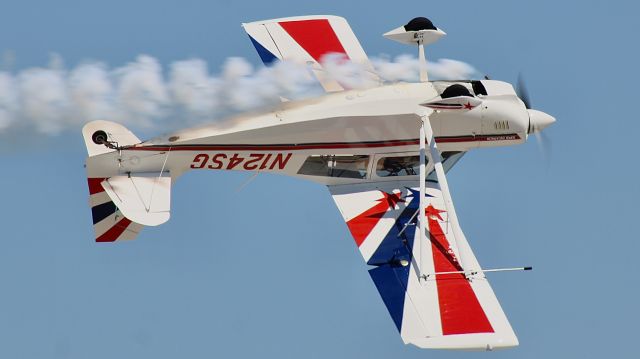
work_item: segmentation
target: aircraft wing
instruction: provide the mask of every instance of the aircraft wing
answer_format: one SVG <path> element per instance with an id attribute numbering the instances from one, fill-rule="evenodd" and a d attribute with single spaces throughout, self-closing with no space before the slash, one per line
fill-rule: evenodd
<path id="1" fill-rule="evenodd" d="M 370 71 L 372 81 L 379 81 L 378 76 L 373 73 L 373 68 L 359 42 L 346 20 L 342 17 L 332 16 L 301 16 L 259 21 L 242 24 L 263 62 L 268 65 L 277 60 L 284 60 L 311 65 L 312 71 L 323 87 L 328 92 L 342 91 L 349 88 L 329 76 L 322 64 L 327 55 L 333 54 L 361 65 Z"/>
<path id="2" fill-rule="evenodd" d="M 372 267 L 369 272 L 404 342 L 424 348 L 483 350 L 516 346 L 518 341 L 498 301 L 457 223 L 454 212 L 447 211 L 442 187 L 429 175 L 425 189 L 426 233 L 424 242 L 420 243 L 418 219 L 420 190 L 418 180 L 330 186 L 330 191 L 366 263 Z M 436 273 L 468 271 L 464 273 Z"/>

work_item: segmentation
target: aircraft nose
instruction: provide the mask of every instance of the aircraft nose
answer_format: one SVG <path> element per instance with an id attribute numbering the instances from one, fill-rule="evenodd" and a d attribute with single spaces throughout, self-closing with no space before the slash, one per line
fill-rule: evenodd
<path id="1" fill-rule="evenodd" d="M 528 133 L 530 134 L 537 133 L 541 131 L 552 124 L 557 120 L 550 115 L 541 111 L 533 110 L 528 108 L 529 118 L 529 124 Z"/>

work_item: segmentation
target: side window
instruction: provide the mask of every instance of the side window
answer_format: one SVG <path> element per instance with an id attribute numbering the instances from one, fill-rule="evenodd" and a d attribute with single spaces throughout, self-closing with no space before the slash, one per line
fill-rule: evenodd
<path id="1" fill-rule="evenodd" d="M 402 176 L 413 176 L 419 174 L 420 158 L 417 154 L 412 156 L 396 156 L 380 158 L 376 164 L 376 175 L 379 177 Z"/>
<path id="2" fill-rule="evenodd" d="M 315 155 L 307 158 L 298 172 L 298 174 L 304 175 L 347 178 L 364 179 L 367 174 L 367 170 L 369 162 L 369 156 L 365 155 Z"/>

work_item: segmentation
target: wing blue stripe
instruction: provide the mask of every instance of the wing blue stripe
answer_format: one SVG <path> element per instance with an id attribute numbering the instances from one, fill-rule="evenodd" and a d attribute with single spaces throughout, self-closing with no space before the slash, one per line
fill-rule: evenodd
<path id="1" fill-rule="evenodd" d="M 403 267 L 398 264 L 385 264 L 370 270 L 369 273 L 377 288 L 396 326 L 399 332 L 401 332 L 406 291 L 409 273 L 409 266 Z"/>
<path id="2" fill-rule="evenodd" d="M 397 219 L 394 225 L 385 237 L 368 262 L 368 264 L 378 266 L 368 271 L 376 286 L 399 332 L 401 332 L 405 299 L 410 271 L 410 266 L 402 266 L 399 261 L 404 260 L 411 264 L 415 232 L 414 228 L 407 228 L 400 237 L 398 235 L 409 221 L 419 206 L 419 192 L 409 189 L 409 194 L 405 198 L 408 204 Z"/>
<path id="3" fill-rule="evenodd" d="M 380 265 L 395 261 L 402 259 L 411 260 L 411 249 L 413 245 L 415 231 L 412 227 L 415 223 L 407 225 L 407 228 L 399 238 L 398 235 L 409 221 L 414 214 L 418 210 L 419 204 L 419 193 L 415 194 L 413 190 L 409 189 L 410 194 L 405 197 L 405 201 L 409 202 L 406 207 L 396 220 L 395 224 L 386 235 L 379 246 L 366 264 L 373 265 Z"/>

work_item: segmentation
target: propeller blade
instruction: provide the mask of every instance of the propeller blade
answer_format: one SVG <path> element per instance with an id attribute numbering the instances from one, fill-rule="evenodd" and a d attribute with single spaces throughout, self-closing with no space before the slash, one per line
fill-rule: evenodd
<path id="1" fill-rule="evenodd" d="M 547 136 L 547 135 L 541 130 L 556 121 L 548 115 L 545 114 L 538 111 L 532 110 L 532 105 L 529 93 L 522 73 L 519 73 L 518 76 L 516 88 L 516 92 L 518 96 L 523 102 L 529 111 L 530 116 L 530 121 L 528 133 L 535 135 L 537 145 L 548 168 L 550 164 L 551 152 L 551 142 Z M 531 119 L 532 115 L 537 115 L 536 120 L 535 121 Z M 540 114 L 544 115 L 540 118 Z"/>
<path id="2" fill-rule="evenodd" d="M 536 142 L 547 168 L 550 166 L 550 162 L 552 153 L 552 144 L 549 138 L 545 132 L 541 131 L 535 133 Z"/>
<path id="3" fill-rule="evenodd" d="M 527 109 L 532 109 L 529 93 L 526 86 L 523 75 L 520 73 L 518 76 L 516 91 L 518 96 L 524 103 Z"/>

